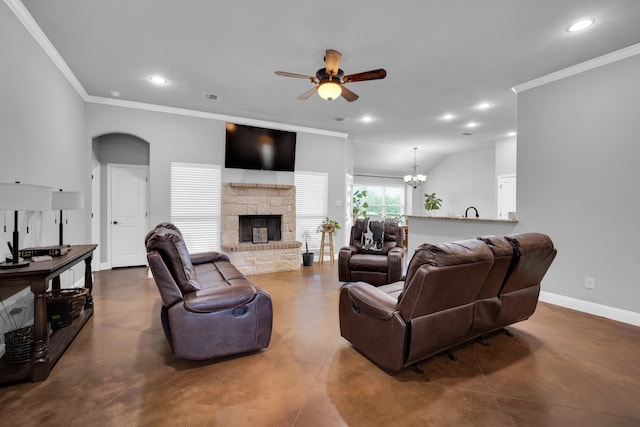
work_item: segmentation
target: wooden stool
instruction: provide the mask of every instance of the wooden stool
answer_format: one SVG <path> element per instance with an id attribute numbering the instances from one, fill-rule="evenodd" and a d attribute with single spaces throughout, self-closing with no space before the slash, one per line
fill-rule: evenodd
<path id="1" fill-rule="evenodd" d="M 320 257 L 319 262 L 323 264 L 325 252 L 324 252 L 325 246 L 329 246 L 329 251 L 330 261 L 332 265 L 334 262 L 334 251 L 333 242 L 332 238 L 333 234 L 331 231 L 322 231 L 321 243 L 320 250 Z M 325 235 L 328 234 L 328 241 L 325 240 Z"/>
<path id="2" fill-rule="evenodd" d="M 401 227 L 403 230 L 403 243 L 402 241 L 403 247 L 404 249 L 408 249 L 408 226 L 401 226 Z"/>

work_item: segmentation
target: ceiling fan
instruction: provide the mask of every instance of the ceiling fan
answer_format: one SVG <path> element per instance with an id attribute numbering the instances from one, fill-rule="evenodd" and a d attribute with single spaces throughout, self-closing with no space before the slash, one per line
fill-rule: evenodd
<path id="1" fill-rule="evenodd" d="M 359 96 L 343 85 L 346 83 L 380 79 L 386 78 L 386 71 L 383 69 L 379 69 L 347 75 L 345 76 L 343 70 L 339 68 L 342 54 L 336 50 L 331 49 L 327 49 L 324 59 L 326 67 L 318 70 L 315 76 L 311 76 L 281 71 L 276 71 L 275 75 L 308 79 L 317 86 L 299 96 L 297 99 L 304 100 L 310 97 L 317 92 L 320 97 L 329 101 L 341 96 L 351 103 L 359 98 Z"/>

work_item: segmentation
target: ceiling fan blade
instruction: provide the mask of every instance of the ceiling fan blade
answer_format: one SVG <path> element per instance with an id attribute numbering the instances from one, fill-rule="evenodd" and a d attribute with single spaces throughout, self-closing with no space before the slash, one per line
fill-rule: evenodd
<path id="1" fill-rule="evenodd" d="M 304 93 L 297 97 L 297 99 L 302 100 L 308 99 L 310 97 L 317 92 L 318 87 L 316 86 L 313 87 L 313 88 Z"/>
<path id="2" fill-rule="evenodd" d="M 342 55 L 340 52 L 332 49 L 327 49 L 325 56 L 326 69 L 327 73 L 335 77 L 338 73 L 339 68 Z"/>
<path id="3" fill-rule="evenodd" d="M 341 90 L 342 88 L 341 96 L 347 100 L 348 102 L 352 102 L 358 99 L 360 97 L 359 96 L 349 89 L 342 85 Z"/>
<path id="4" fill-rule="evenodd" d="M 370 80 L 383 79 L 386 77 L 386 70 L 382 69 L 375 69 L 377 70 L 372 70 L 364 72 L 352 74 L 348 75 L 343 78 L 344 83 L 350 82 L 354 82 Z"/>
<path id="5" fill-rule="evenodd" d="M 316 77 L 294 73 L 287 72 L 281 71 L 276 71 L 275 74 L 279 76 L 291 77 L 308 79 L 314 82 L 316 82 Z"/>

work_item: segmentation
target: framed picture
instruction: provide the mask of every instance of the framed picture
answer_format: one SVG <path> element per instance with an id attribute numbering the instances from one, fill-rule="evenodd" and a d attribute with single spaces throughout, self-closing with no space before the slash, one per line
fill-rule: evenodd
<path id="1" fill-rule="evenodd" d="M 253 227 L 252 243 L 268 243 L 268 236 L 267 227 Z"/>

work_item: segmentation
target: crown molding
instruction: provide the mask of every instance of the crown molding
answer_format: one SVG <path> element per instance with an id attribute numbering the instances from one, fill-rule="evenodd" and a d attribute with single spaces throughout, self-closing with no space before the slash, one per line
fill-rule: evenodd
<path id="1" fill-rule="evenodd" d="M 512 87 L 512 91 L 517 94 L 524 91 L 578 74 L 582 72 L 597 68 L 609 64 L 640 54 L 640 43 L 638 43 L 627 47 L 601 56 L 549 74 Z"/>
<path id="2" fill-rule="evenodd" d="M 282 130 L 307 133 L 342 138 L 348 138 L 348 133 L 339 132 L 307 127 L 275 122 L 221 114 L 159 105 L 111 98 L 99 97 L 88 95 L 85 100 L 88 103 L 107 105 L 156 112 L 200 118 L 217 120 L 258 127 L 275 128 Z"/>
<path id="3" fill-rule="evenodd" d="M 3 0 L 64 76 L 71 85 L 85 102 L 129 108 L 178 115 L 209 119 L 219 120 L 260 127 L 275 128 L 341 138 L 347 138 L 349 134 L 339 132 L 254 119 L 198 111 L 117 99 L 100 97 L 89 95 L 67 64 L 20 0 Z"/>

